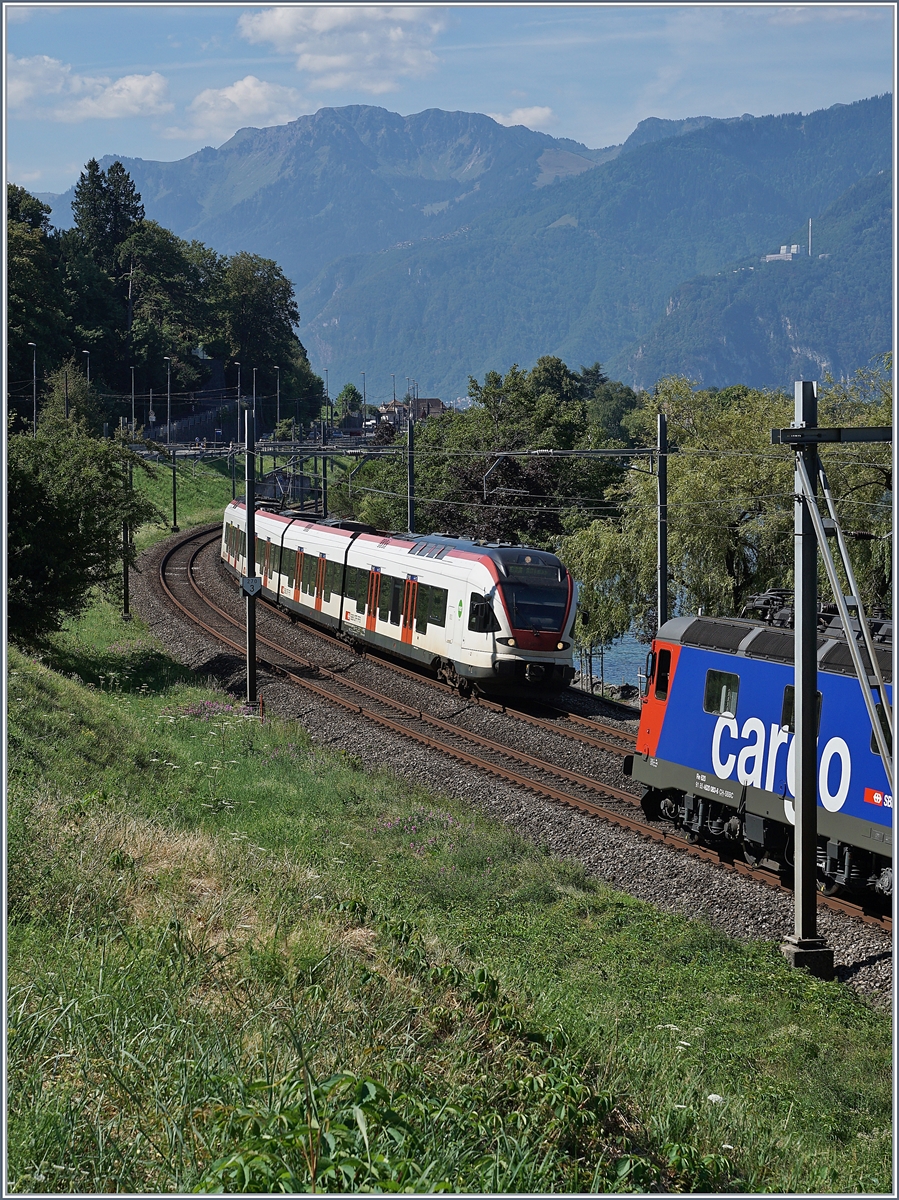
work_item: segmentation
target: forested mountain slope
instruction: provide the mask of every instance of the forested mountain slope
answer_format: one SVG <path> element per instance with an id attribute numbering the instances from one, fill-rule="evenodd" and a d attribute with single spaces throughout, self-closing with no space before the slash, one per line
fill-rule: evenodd
<path id="1" fill-rule="evenodd" d="M 312 361 L 339 364 L 346 372 L 400 370 L 419 379 L 434 394 L 462 394 L 467 376 L 518 362 L 527 366 L 543 353 L 557 354 L 567 362 L 616 361 L 649 334 L 664 315 L 674 290 L 693 278 L 774 251 L 866 177 L 891 167 L 891 101 L 883 98 L 809 114 L 712 123 L 694 132 L 641 146 L 575 178 L 565 180 L 473 221 L 454 236 L 333 263 L 298 296 Z M 824 320 L 818 322 L 814 354 L 832 362 L 839 356 L 849 370 L 867 359 L 867 346 L 833 350 L 837 329 Z M 793 356 L 776 355 L 764 383 L 781 383 Z M 884 255 L 890 257 L 889 232 L 880 222 L 870 232 Z M 667 359 L 655 359 L 660 373 L 669 369 Z M 851 210 L 859 198 L 850 193 L 845 202 Z"/>
<path id="2" fill-rule="evenodd" d="M 804 253 L 788 261 L 761 262 L 758 257 L 731 265 L 712 275 L 699 277 L 674 290 L 663 317 L 644 339 L 610 360 L 608 370 L 648 388 L 664 373 L 678 373 L 711 387 L 737 380 L 756 387 L 779 380 L 849 376 L 861 365 L 891 347 L 891 285 L 892 173 L 886 170 L 860 180 L 814 221 L 812 257 Z M 799 226 L 784 241 L 807 248 L 807 229 Z"/>

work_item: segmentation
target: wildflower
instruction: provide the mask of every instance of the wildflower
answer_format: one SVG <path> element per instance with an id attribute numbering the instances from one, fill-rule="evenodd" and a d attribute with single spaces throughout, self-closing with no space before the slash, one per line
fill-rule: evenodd
<path id="1" fill-rule="evenodd" d="M 720 1094 L 712 1093 L 707 1096 L 708 1101 L 715 1104 L 719 1104 L 723 1102 L 723 1098 Z"/>

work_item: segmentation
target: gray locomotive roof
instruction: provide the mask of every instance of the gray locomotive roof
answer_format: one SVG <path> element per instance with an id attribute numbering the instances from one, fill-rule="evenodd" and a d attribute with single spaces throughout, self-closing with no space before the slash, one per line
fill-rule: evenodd
<path id="1" fill-rule="evenodd" d="M 794 630 L 743 618 L 718 618 L 702 616 L 679 616 L 665 623 L 656 635 L 660 640 L 710 649 L 745 657 L 789 664 L 794 664 Z M 818 670 L 851 676 L 855 675 L 848 643 L 839 622 L 831 622 L 817 634 Z M 892 681 L 892 622 L 879 620 L 871 623 L 876 655 L 885 682 Z"/>

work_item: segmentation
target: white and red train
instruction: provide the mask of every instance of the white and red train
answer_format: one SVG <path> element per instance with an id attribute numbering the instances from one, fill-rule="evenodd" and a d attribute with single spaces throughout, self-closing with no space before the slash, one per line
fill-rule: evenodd
<path id="1" fill-rule="evenodd" d="M 256 510 L 256 573 L 261 579 L 264 598 L 350 639 L 417 663 L 455 685 L 462 691 L 534 691 L 567 685 L 574 675 L 572 630 L 576 607 L 576 584 L 558 557 L 542 550 L 507 544 L 483 544 L 437 534 L 385 533 L 354 521 L 312 518 L 299 512 Z M 245 503 L 234 501 L 225 510 L 221 556 L 226 567 L 236 578 L 246 574 Z"/>

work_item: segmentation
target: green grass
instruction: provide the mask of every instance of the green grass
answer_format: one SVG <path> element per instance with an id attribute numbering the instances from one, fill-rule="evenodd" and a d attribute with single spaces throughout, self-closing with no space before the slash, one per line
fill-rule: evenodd
<path id="1" fill-rule="evenodd" d="M 9 1179 L 17 1191 L 310 1190 L 375 1190 L 881 1192 L 890 1190 L 891 1056 L 889 1020 L 839 986 L 790 970 L 774 944 L 732 941 L 706 925 L 666 914 L 590 879 L 579 865 L 544 853 L 460 802 L 363 769 L 347 754 L 315 747 L 297 724 L 246 719 L 224 694 L 203 689 L 166 657 L 138 621 L 124 626 L 111 608 L 98 607 L 41 662 L 12 651 L 9 666 Z"/>
<path id="2" fill-rule="evenodd" d="M 230 467 L 227 459 L 196 460 L 182 457 L 177 460 L 177 520 L 179 528 L 184 529 L 199 525 L 221 522 L 225 508 L 232 498 Z M 156 526 L 145 525 L 136 535 L 135 540 L 139 549 L 144 549 L 169 535 L 172 516 L 172 471 L 170 460 L 157 464 L 150 460 L 151 474 L 134 470 L 134 486 L 147 494 L 167 518 L 167 524 Z M 243 495 L 243 463 L 240 458 L 237 463 L 237 493 Z"/>

